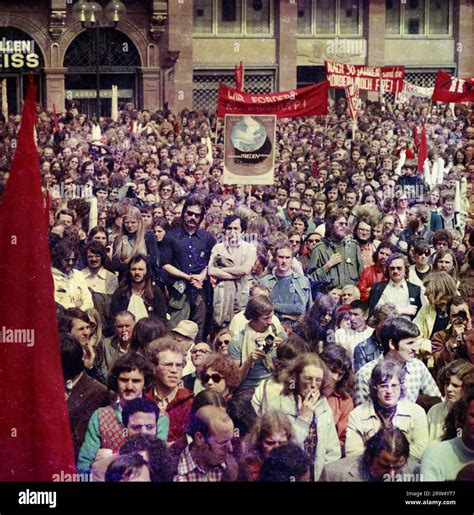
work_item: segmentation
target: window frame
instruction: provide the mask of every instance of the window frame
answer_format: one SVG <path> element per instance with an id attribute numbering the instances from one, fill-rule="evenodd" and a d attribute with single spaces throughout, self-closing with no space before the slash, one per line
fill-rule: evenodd
<path id="1" fill-rule="evenodd" d="M 311 32 L 308 34 L 297 32 L 297 39 L 326 39 L 331 38 L 354 39 L 362 38 L 364 34 L 364 23 L 363 4 L 363 0 L 358 0 L 359 8 L 359 15 L 358 30 L 357 34 L 349 34 L 341 33 L 340 27 L 341 7 L 340 0 L 335 0 L 336 4 L 335 11 L 335 33 L 316 33 L 316 14 L 317 10 L 316 5 L 316 0 L 312 0 L 311 5 Z"/>
<path id="2" fill-rule="evenodd" d="M 400 34 L 388 34 L 385 30 L 385 39 L 453 39 L 453 27 L 452 23 L 453 17 L 453 0 L 449 0 L 448 17 L 448 34 L 430 34 L 429 29 L 430 14 L 429 4 L 430 0 L 424 0 L 425 4 L 424 9 L 424 34 L 405 34 L 405 17 L 406 13 L 405 9 L 406 3 L 403 3 L 399 0 L 393 0 L 400 2 Z"/>
<path id="3" fill-rule="evenodd" d="M 241 5 L 241 25 L 242 31 L 234 33 L 218 33 L 219 9 L 219 0 L 212 0 L 212 33 L 198 33 L 194 32 L 194 23 L 193 26 L 193 38 L 202 39 L 216 39 L 214 38 L 231 39 L 241 38 L 250 39 L 272 39 L 275 37 L 274 28 L 274 12 L 275 14 L 274 0 L 269 0 L 270 8 L 270 16 L 269 33 L 251 33 L 247 32 L 247 2 L 251 2 L 253 0 L 242 0 Z M 193 16 L 194 14 L 194 3 L 193 5 Z"/>

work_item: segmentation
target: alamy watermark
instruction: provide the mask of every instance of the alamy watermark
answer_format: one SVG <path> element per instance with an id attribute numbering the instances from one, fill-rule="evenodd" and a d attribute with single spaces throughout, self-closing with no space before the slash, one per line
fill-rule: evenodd
<path id="1" fill-rule="evenodd" d="M 327 41 L 326 46 L 326 53 L 335 55 L 340 56 L 354 56 L 367 57 L 367 44 L 366 40 L 362 39 L 351 39 L 353 38 L 343 39 L 335 38 L 335 39 Z"/>
<path id="2" fill-rule="evenodd" d="M 5 326 L 0 326 L 0 343 L 20 344 L 24 344 L 29 347 L 34 346 L 35 342 L 35 330 L 33 329 L 8 328 Z"/>

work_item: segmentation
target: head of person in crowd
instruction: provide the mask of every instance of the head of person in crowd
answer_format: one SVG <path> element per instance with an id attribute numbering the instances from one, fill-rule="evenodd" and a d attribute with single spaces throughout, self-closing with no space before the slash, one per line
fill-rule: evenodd
<path id="1" fill-rule="evenodd" d="M 423 230 L 427 226 L 428 222 L 428 210 L 425 206 L 421 204 L 417 204 L 412 206 L 408 209 L 407 220 L 406 224 L 407 228 L 411 230 L 412 233 L 416 233 Z"/>
<path id="2" fill-rule="evenodd" d="M 250 431 L 246 436 L 244 444 L 246 455 L 246 461 L 249 465 L 252 459 L 256 459 L 262 461 L 267 458 L 271 451 L 280 446 L 289 443 L 296 443 L 296 439 L 291 421 L 286 414 L 278 410 L 274 410 L 266 413 L 257 418 L 253 426 Z"/>
<path id="3" fill-rule="evenodd" d="M 213 353 L 211 345 L 205 342 L 197 342 L 193 347 L 190 353 L 191 355 L 191 360 L 196 370 L 199 370 L 206 358 Z"/>
<path id="4" fill-rule="evenodd" d="M 147 251 L 144 237 L 145 233 L 145 226 L 139 209 L 130 205 L 126 210 L 123 216 L 123 223 L 120 229 L 120 233 L 117 237 L 117 242 L 114 241 L 114 253 L 122 263 L 128 263 L 131 257 L 136 256 L 139 254 L 146 255 Z"/>
<path id="5" fill-rule="evenodd" d="M 147 348 L 150 342 L 154 340 L 162 337 L 166 334 L 167 330 L 165 323 L 160 319 L 153 317 L 146 317 L 141 319 L 133 325 L 133 329 L 130 340 L 130 345 L 129 349 L 142 355 L 147 356 Z"/>
<path id="6" fill-rule="evenodd" d="M 360 332 L 365 330 L 367 326 L 368 307 L 368 303 L 364 301 L 358 300 L 353 300 L 349 305 L 350 324 L 353 331 Z"/>
<path id="7" fill-rule="evenodd" d="M 235 199 L 232 195 L 230 195 L 223 199 L 223 200 L 221 208 L 222 208 L 222 212 L 224 216 L 228 216 L 233 214 L 236 206 Z"/>
<path id="8" fill-rule="evenodd" d="M 53 249 L 52 254 L 52 267 L 58 270 L 64 274 L 69 275 L 72 271 L 77 261 L 79 255 L 78 246 L 66 240 L 62 240 L 57 243 Z"/>
<path id="9" fill-rule="evenodd" d="M 127 353 L 118 358 L 115 362 L 107 378 L 107 385 L 109 389 L 117 394 L 119 402 L 123 408 L 127 402 L 133 399 L 142 397 L 147 390 L 152 386 L 154 378 L 152 367 L 148 359 L 136 353 Z"/>
<path id="10" fill-rule="evenodd" d="M 188 196 L 185 201 L 182 212 L 181 218 L 182 224 L 185 230 L 189 233 L 194 233 L 199 227 L 204 218 L 205 214 L 205 208 L 204 204 L 198 197 L 192 196 Z"/>
<path id="11" fill-rule="evenodd" d="M 72 336 L 84 347 L 88 344 L 91 332 L 90 321 L 88 314 L 79 308 L 70 308 L 65 310 L 59 319 L 58 324 L 60 333 L 67 333 Z"/>
<path id="12" fill-rule="evenodd" d="M 258 481 L 263 482 L 310 482 L 310 474 L 311 460 L 304 450 L 298 445 L 294 443 L 289 443 L 285 445 L 279 446 L 272 450 L 262 465 Z"/>
<path id="13" fill-rule="evenodd" d="M 214 351 L 222 354 L 227 355 L 228 353 L 228 347 L 230 343 L 231 338 L 231 334 L 228 328 L 223 328 L 216 333 L 212 346 Z"/>
<path id="14" fill-rule="evenodd" d="M 192 414 L 196 413 L 199 409 L 205 406 L 213 406 L 217 407 L 221 409 L 225 412 L 227 412 L 228 404 L 226 399 L 219 393 L 214 390 L 207 389 L 200 392 L 194 396 L 193 401 L 191 407 L 191 412 Z"/>
<path id="15" fill-rule="evenodd" d="M 325 342 L 328 333 L 331 329 L 334 321 L 337 304 L 337 302 L 335 298 L 329 295 L 321 295 L 316 298 L 313 304 L 304 317 L 303 326 L 306 341 L 310 344 L 311 348 L 316 348 L 320 341 Z"/>
<path id="16" fill-rule="evenodd" d="M 474 449 L 474 388 L 471 388 L 464 393 L 460 399 L 453 404 L 445 420 L 445 431 L 441 439 L 443 441 L 461 436 L 463 444 L 472 452 Z M 466 378 L 470 376 L 469 373 Z"/>
<path id="17" fill-rule="evenodd" d="M 96 241 L 91 241 L 86 245 L 85 250 L 85 259 L 87 266 L 91 272 L 96 273 L 103 267 L 108 265 L 108 260 L 106 247 Z"/>
<path id="18" fill-rule="evenodd" d="M 450 249 L 453 243 L 453 239 L 449 231 L 445 229 L 438 229 L 433 236 L 433 245 L 436 252 L 437 253 L 443 250 Z"/>
<path id="19" fill-rule="evenodd" d="M 390 303 L 381 304 L 376 306 L 371 316 L 368 318 L 367 323 L 368 326 L 373 328 L 376 338 L 380 340 L 380 331 L 386 320 L 391 317 L 397 317 L 399 314 L 395 305 Z"/>
<path id="20" fill-rule="evenodd" d="M 179 345 L 184 355 L 186 355 L 194 343 L 194 342 L 199 330 L 198 325 L 194 322 L 190 320 L 182 320 L 170 331 L 170 335 L 173 340 Z"/>
<path id="21" fill-rule="evenodd" d="M 112 461 L 107 468 L 105 475 L 105 482 L 150 482 L 151 480 L 148 463 L 141 454 L 135 453 L 134 454 L 130 454 L 119 456 Z"/>
<path id="22" fill-rule="evenodd" d="M 83 360 L 84 356 L 83 350 L 81 344 L 71 334 L 65 333 L 60 333 L 60 347 L 62 368 L 65 382 L 72 381 L 80 375 L 84 370 Z"/>
<path id="23" fill-rule="evenodd" d="M 128 437 L 134 436 L 138 434 L 149 435 L 156 435 L 159 415 L 159 410 L 156 404 L 148 399 L 143 397 L 138 397 L 127 402 L 124 406 L 122 412 L 122 421 L 125 428 L 126 428 Z"/>
<path id="24" fill-rule="evenodd" d="M 273 254 L 275 265 L 274 274 L 280 277 L 288 276 L 292 274 L 292 264 L 294 253 L 294 249 L 292 243 L 278 242 L 275 246 Z M 300 235 L 295 235 L 294 238 L 298 237 Z"/>
<path id="25" fill-rule="evenodd" d="M 348 219 L 346 214 L 341 208 L 337 208 L 326 218 L 326 228 L 327 234 L 330 240 L 338 242 L 343 240 L 347 236 L 348 230 Z"/>
<path id="26" fill-rule="evenodd" d="M 315 248 L 318 243 L 322 241 L 323 237 L 320 233 L 321 232 L 312 232 L 307 235 L 305 239 L 305 245 L 309 252 L 310 252 Z"/>
<path id="27" fill-rule="evenodd" d="M 425 290 L 425 294 L 428 301 L 433 307 L 441 311 L 446 311 L 449 307 L 453 299 L 457 294 L 457 290 L 456 283 L 452 277 L 448 273 L 443 271 L 439 272 L 435 271 L 428 274 L 423 282 Z"/>
<path id="28" fill-rule="evenodd" d="M 346 398 L 352 395 L 354 376 L 351 359 L 344 348 L 336 344 L 332 344 L 325 347 L 325 348 L 321 354 L 321 357 L 327 366 L 334 384 L 334 393 L 342 398 Z"/>
<path id="29" fill-rule="evenodd" d="M 377 432 L 367 441 L 361 461 L 363 476 L 369 481 L 389 481 L 393 480 L 397 473 L 400 473 L 407 463 L 409 455 L 409 443 L 407 438 L 401 428 L 393 427 L 384 427 Z"/>
<path id="30" fill-rule="evenodd" d="M 128 311 L 121 311 L 115 316 L 114 323 L 114 334 L 118 340 L 122 348 L 128 348 L 130 344 L 132 335 L 134 328 L 136 319 L 134 314 Z"/>
<path id="31" fill-rule="evenodd" d="M 95 226 L 97 227 L 92 228 L 89 233 L 88 236 L 88 241 L 91 242 L 95 242 L 100 244 L 104 247 L 106 248 L 109 244 L 109 239 L 108 234 L 105 228 L 100 226 Z"/>
<path id="32" fill-rule="evenodd" d="M 156 434 L 148 434 L 140 432 L 132 436 L 129 431 L 129 435 L 124 444 L 119 448 L 119 456 L 134 454 L 139 454 L 145 459 L 148 464 L 150 475 L 151 482 L 172 482 L 175 467 L 174 458 L 164 442 L 157 438 Z"/>
<path id="33" fill-rule="evenodd" d="M 371 219 L 366 217 L 359 218 L 354 227 L 354 238 L 360 245 L 369 243 L 373 241 L 373 223 Z"/>
<path id="34" fill-rule="evenodd" d="M 425 272 L 430 269 L 429 260 L 431 253 L 431 248 L 429 244 L 426 240 L 422 239 L 417 239 L 412 248 L 412 255 L 415 266 L 416 269 L 422 272 Z"/>
<path id="35" fill-rule="evenodd" d="M 234 390 L 238 387 L 241 381 L 241 375 L 238 365 L 228 357 L 222 354 L 214 353 L 206 356 L 203 361 L 199 364 L 198 373 L 201 382 L 205 389 L 210 389 L 218 392 L 226 398 L 229 398 Z"/>
<path id="36" fill-rule="evenodd" d="M 382 230 L 383 239 L 387 241 L 391 238 L 394 233 L 396 229 L 396 220 L 394 215 L 390 213 L 384 215 L 382 221 L 382 226 L 383 232 Z"/>
<path id="37" fill-rule="evenodd" d="M 397 285 L 408 279 L 409 269 L 409 264 L 408 260 L 406 256 L 400 253 L 392 253 L 387 259 L 386 274 L 391 282 L 395 285 Z"/>
<path id="38" fill-rule="evenodd" d="M 348 306 L 352 302 L 356 300 L 359 300 L 361 295 L 359 289 L 354 285 L 346 285 L 342 288 L 341 293 L 341 301 L 343 306 Z"/>
<path id="39" fill-rule="evenodd" d="M 450 248 L 448 249 L 444 249 L 436 253 L 433 263 L 433 271 L 443 271 L 447 273 L 457 282 L 459 278 L 459 270 L 457 261 L 456 256 L 453 250 Z"/>
<path id="40" fill-rule="evenodd" d="M 247 229 L 247 224 L 246 220 L 239 216 L 235 214 L 226 216 L 223 222 L 223 227 L 225 235 L 226 242 L 229 246 L 233 247 L 238 246 L 241 240 L 242 235 Z"/>
<path id="41" fill-rule="evenodd" d="M 165 397 L 175 389 L 180 387 L 184 365 L 184 354 L 181 346 L 174 341 L 175 340 L 167 335 L 150 343 L 147 350 L 147 354 L 155 369 L 155 386 L 159 393 Z"/>
<path id="42" fill-rule="evenodd" d="M 130 292 L 132 290 L 132 286 L 140 286 L 143 288 L 142 293 L 142 297 L 146 300 L 152 300 L 154 297 L 154 288 L 150 264 L 148 259 L 145 255 L 137 254 L 129 259 L 128 263 L 127 263 L 125 276 L 119 286 L 118 290 L 124 293 Z"/>
<path id="43" fill-rule="evenodd" d="M 282 394 L 289 396 L 297 396 L 303 400 L 312 394 L 315 398 L 324 397 L 329 397 L 333 391 L 334 387 L 334 383 L 329 370 L 325 363 L 319 355 L 314 353 L 303 353 L 295 358 L 294 362 L 287 368 L 284 380 Z"/>
<path id="44" fill-rule="evenodd" d="M 474 365 L 462 359 L 458 359 L 447 364 L 438 372 L 437 381 L 441 392 L 444 394 L 446 402 L 453 404 L 455 402 L 461 399 L 463 382 L 464 378 L 469 374 L 474 373 Z"/>
<path id="45" fill-rule="evenodd" d="M 380 413 L 383 418 L 388 417 L 394 414 L 397 405 L 400 400 L 405 397 L 406 392 L 405 387 L 405 374 L 401 364 L 397 362 L 389 360 L 383 360 L 374 367 L 369 382 L 370 399 L 377 413 Z"/>
<path id="46" fill-rule="evenodd" d="M 202 407 L 195 412 L 191 417 L 188 433 L 193 440 L 191 450 L 191 454 L 196 463 L 204 470 L 224 464 L 233 451 L 232 440 L 234 437 L 234 425 L 231 419 L 224 410 L 216 406 L 207 405 Z"/>
<path id="47" fill-rule="evenodd" d="M 382 345 L 384 355 L 392 357 L 402 363 L 410 363 L 415 359 L 419 348 L 419 344 L 418 340 L 420 331 L 417 325 L 403 317 L 398 316 L 388 318 L 382 326 L 380 330 L 380 341 Z"/>
<path id="48" fill-rule="evenodd" d="M 165 237 L 166 233 L 170 226 L 168 222 L 165 218 L 154 218 L 153 222 L 151 227 L 154 233 L 157 243 L 161 243 Z"/>
<path id="49" fill-rule="evenodd" d="M 255 331 L 259 333 L 263 333 L 267 331 L 271 325 L 274 312 L 274 305 L 269 296 L 263 295 L 257 295 L 249 298 L 244 314 L 245 317 L 249 322 L 250 327 Z"/>

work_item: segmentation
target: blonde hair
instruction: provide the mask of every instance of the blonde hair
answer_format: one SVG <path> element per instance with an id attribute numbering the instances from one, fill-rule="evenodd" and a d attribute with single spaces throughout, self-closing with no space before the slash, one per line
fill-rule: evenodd
<path id="1" fill-rule="evenodd" d="M 445 271 L 438 272 L 432 272 L 428 274 L 423 283 L 425 288 L 425 296 L 433 295 L 435 304 L 445 301 L 451 301 L 457 294 L 457 288 L 455 280 Z"/>
<path id="2" fill-rule="evenodd" d="M 141 217 L 141 213 L 139 209 L 133 206 L 128 207 L 123 215 L 123 221 L 120 233 L 117 237 L 117 243 L 114 254 L 119 258 L 120 262 L 127 264 L 131 258 L 139 254 L 147 256 L 147 250 L 144 236 L 145 232 L 145 228 Z M 126 218 L 132 218 L 138 220 L 138 228 L 133 238 L 129 238 L 125 231 L 125 225 L 124 223 Z M 129 241 L 132 247 L 130 251 L 130 245 L 126 245 Z"/>

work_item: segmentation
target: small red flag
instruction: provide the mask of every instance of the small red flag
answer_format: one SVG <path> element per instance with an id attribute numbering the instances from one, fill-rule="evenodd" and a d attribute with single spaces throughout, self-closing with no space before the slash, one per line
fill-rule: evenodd
<path id="1" fill-rule="evenodd" d="M 428 155 L 427 148 L 426 132 L 424 120 L 422 123 L 421 141 L 418 150 L 418 156 L 417 169 L 418 173 L 422 173 L 423 171 L 423 166 L 426 159 Z"/>
<path id="2" fill-rule="evenodd" d="M 414 144 L 415 148 L 417 148 L 419 147 L 419 143 L 418 130 L 416 125 L 415 124 L 414 131 Z"/>
<path id="3" fill-rule="evenodd" d="M 243 64 L 241 60 L 240 62 L 240 66 L 235 65 L 235 75 L 236 89 L 240 91 L 244 90 L 243 89 L 244 73 Z"/>
<path id="4" fill-rule="evenodd" d="M 65 388 L 61 362 L 48 237 L 44 213 L 44 200 L 41 184 L 39 158 L 34 139 L 36 87 L 31 80 L 24 105 L 17 146 L 0 209 L 0 394 L 3 403 L 0 412 L 0 481 L 53 482 L 57 474 L 71 474 L 75 472 L 72 438 L 65 397 Z"/>
<path id="5" fill-rule="evenodd" d="M 318 169 L 317 164 L 318 163 L 314 162 L 312 171 L 312 175 L 313 177 L 317 177 L 318 173 Z"/>

